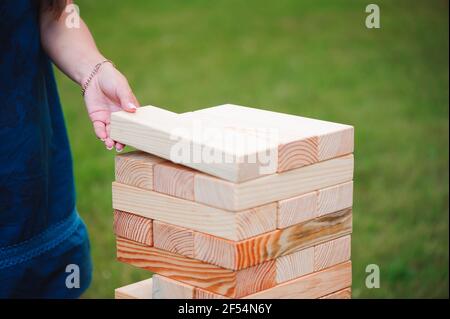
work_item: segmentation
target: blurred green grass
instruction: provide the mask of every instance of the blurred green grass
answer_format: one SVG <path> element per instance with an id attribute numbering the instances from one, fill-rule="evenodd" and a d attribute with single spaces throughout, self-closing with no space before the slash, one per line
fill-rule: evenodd
<path id="1" fill-rule="evenodd" d="M 220 0 L 216 1 L 80 1 L 81 14 L 93 33 L 104 55 L 113 60 L 127 77 L 141 103 L 161 106 L 177 112 L 183 112 L 228 102 L 351 124 L 356 128 L 354 226 L 352 248 L 354 297 L 410 298 L 423 297 L 448 297 L 449 141 L 448 2 L 443 0 L 425 1 L 377 1 L 381 9 L 381 30 L 364 28 L 366 1 L 297 1 Z M 149 277 L 148 273 L 115 261 L 115 245 L 112 231 L 111 184 L 114 173 L 113 161 L 114 153 L 106 151 L 94 136 L 77 86 L 58 72 L 58 81 L 73 152 L 79 211 L 89 227 L 94 263 L 94 278 L 85 298 L 108 298 L 113 296 L 114 288 Z M 381 289 L 365 288 L 365 266 L 372 263 L 380 265 Z"/>

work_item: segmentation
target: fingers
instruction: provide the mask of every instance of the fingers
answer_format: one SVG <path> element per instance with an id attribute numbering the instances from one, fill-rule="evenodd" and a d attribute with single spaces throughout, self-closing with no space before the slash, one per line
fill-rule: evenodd
<path id="1" fill-rule="evenodd" d="M 114 148 L 119 152 L 123 150 L 125 146 L 124 144 L 114 141 L 110 136 L 110 120 L 111 112 L 117 111 L 121 109 L 131 113 L 135 113 L 139 103 L 132 91 L 126 79 L 118 73 L 120 76 L 116 78 L 109 90 L 98 92 L 100 96 L 96 98 L 101 102 L 105 102 L 98 105 L 90 105 L 98 102 L 89 101 L 85 100 L 88 107 L 89 115 L 93 123 L 94 129 L 96 136 L 104 142 L 105 146 L 108 150 L 112 150 Z M 106 81 L 111 78 L 106 77 L 104 80 Z M 105 87 L 108 88 L 107 84 Z"/>
<path id="2" fill-rule="evenodd" d="M 124 83 L 120 85 L 121 86 L 117 88 L 116 93 L 118 98 L 120 102 L 120 107 L 124 110 L 128 112 L 135 112 L 137 108 L 138 106 L 139 108 L 139 103 L 137 99 L 126 81 L 124 81 Z"/>
<path id="3" fill-rule="evenodd" d="M 105 145 L 108 150 L 113 150 L 111 149 L 115 148 L 117 152 L 121 152 L 124 149 L 125 145 L 121 143 L 117 142 L 116 142 L 110 138 L 110 124 L 106 124 L 106 128 L 107 136 L 108 136 L 105 141 Z"/>
<path id="4" fill-rule="evenodd" d="M 117 152 L 122 152 L 125 146 L 125 145 L 118 142 L 116 142 L 109 138 L 108 137 L 106 141 L 105 139 L 105 145 L 108 150 L 112 150 L 114 147 Z"/>
<path id="5" fill-rule="evenodd" d="M 108 150 L 112 150 L 113 149 L 115 145 L 115 141 L 110 138 L 110 124 L 106 124 L 106 129 L 107 137 L 104 142 L 106 147 Z"/>
<path id="6" fill-rule="evenodd" d="M 97 121 L 93 121 L 94 132 L 99 139 L 103 141 L 107 138 L 107 135 L 105 123 L 95 120 Z"/>
<path id="7" fill-rule="evenodd" d="M 112 150 L 114 148 L 115 144 L 115 143 L 111 138 L 107 138 L 104 142 L 105 146 L 108 150 Z"/>
<path id="8" fill-rule="evenodd" d="M 114 146 L 114 141 L 110 138 L 109 137 L 109 124 L 104 123 L 103 121 L 97 120 L 93 120 L 93 123 L 94 131 L 96 135 L 100 140 L 104 142 L 105 146 L 108 150 L 111 150 Z"/>
<path id="9" fill-rule="evenodd" d="M 124 148 L 126 146 L 118 142 L 116 142 L 115 147 L 116 151 L 118 152 L 122 152 L 122 151 Z"/>
<path id="10" fill-rule="evenodd" d="M 116 97 L 120 103 L 120 107 L 127 112 L 134 113 L 140 105 L 136 97 L 132 91 L 129 85 L 127 80 L 123 77 L 123 81 L 121 81 L 116 88 Z M 116 152 L 120 152 L 124 149 L 125 145 L 118 142 L 113 141 L 115 144 Z M 110 136 L 109 131 L 109 125 L 107 125 L 107 135 Z M 107 147 L 109 150 L 110 143 L 108 143 Z"/>
<path id="11" fill-rule="evenodd" d="M 105 146 L 108 150 L 113 150 L 111 149 L 115 148 L 117 152 L 121 152 L 124 149 L 125 145 L 121 143 L 117 142 L 116 142 L 109 137 L 110 135 L 110 125 L 98 120 L 95 120 L 93 123 L 94 131 L 96 135 L 100 140 L 104 142 Z"/>

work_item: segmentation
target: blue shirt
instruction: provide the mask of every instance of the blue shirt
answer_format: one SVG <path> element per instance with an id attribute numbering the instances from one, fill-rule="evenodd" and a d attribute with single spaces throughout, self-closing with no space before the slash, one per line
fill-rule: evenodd
<path id="1" fill-rule="evenodd" d="M 63 116 L 51 63 L 41 46 L 38 17 L 38 0 L 1 0 L 0 6 L 0 220 L 0 297 L 60 297 L 64 298 L 77 297 L 89 286 L 91 275 L 91 264 L 87 231 L 76 210 L 74 185 L 71 154 Z M 80 269 L 80 288 L 68 288 L 65 281 L 71 273 L 66 271 L 67 266 L 73 264 Z"/>

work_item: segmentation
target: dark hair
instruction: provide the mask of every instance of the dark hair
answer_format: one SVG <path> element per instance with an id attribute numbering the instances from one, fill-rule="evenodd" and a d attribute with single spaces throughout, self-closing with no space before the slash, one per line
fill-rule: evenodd
<path id="1" fill-rule="evenodd" d="M 43 11 L 47 10 L 51 12 L 55 18 L 56 19 L 58 19 L 61 15 L 67 3 L 67 0 L 39 0 L 40 6 Z"/>

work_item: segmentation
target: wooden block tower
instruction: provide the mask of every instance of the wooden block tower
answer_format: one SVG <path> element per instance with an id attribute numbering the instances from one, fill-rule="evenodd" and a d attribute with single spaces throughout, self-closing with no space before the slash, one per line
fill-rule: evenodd
<path id="1" fill-rule="evenodd" d="M 136 114 L 119 112 L 112 115 L 111 136 L 115 140 L 134 147 L 139 150 L 116 156 L 116 179 L 113 185 L 114 230 L 117 237 L 117 260 L 154 272 L 151 279 L 116 289 L 116 298 L 190 299 L 263 298 L 350 298 L 352 274 L 350 256 L 351 249 L 353 182 L 353 150 L 354 130 L 351 126 L 228 104 L 187 113 L 178 114 L 150 106 L 139 108 Z"/>

